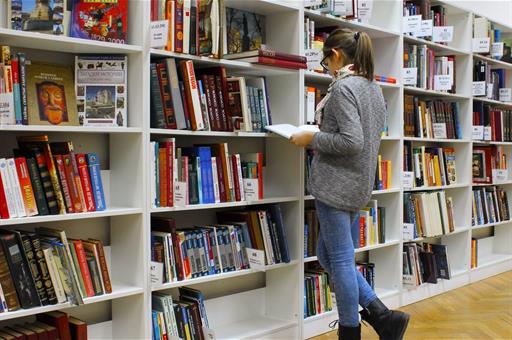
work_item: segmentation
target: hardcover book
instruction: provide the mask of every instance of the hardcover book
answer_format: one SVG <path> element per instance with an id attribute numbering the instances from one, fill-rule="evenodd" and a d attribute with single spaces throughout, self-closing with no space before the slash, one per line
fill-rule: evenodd
<path id="1" fill-rule="evenodd" d="M 226 24 L 227 46 L 227 54 L 245 52 L 260 49 L 265 42 L 265 16 L 245 11 L 232 8 L 226 8 Z"/>
<path id="2" fill-rule="evenodd" d="M 16 30 L 45 33 L 59 35 L 64 34 L 64 18 L 66 14 L 64 8 L 64 0 L 11 0 L 9 9 L 10 11 L 10 28 Z"/>

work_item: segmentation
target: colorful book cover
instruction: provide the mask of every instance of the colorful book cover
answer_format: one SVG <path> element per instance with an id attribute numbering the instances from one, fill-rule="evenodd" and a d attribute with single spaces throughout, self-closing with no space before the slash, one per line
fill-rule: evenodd
<path id="1" fill-rule="evenodd" d="M 93 153 L 89 153 L 87 156 L 87 160 L 94 198 L 96 206 L 96 211 L 102 211 L 106 209 L 106 206 L 102 181 L 100 171 L 100 167 L 99 160 L 97 154 Z"/>
<path id="2" fill-rule="evenodd" d="M 260 49 L 265 42 L 265 16 L 245 11 L 232 8 L 226 8 L 227 48 L 227 54 L 244 52 L 254 50 Z"/>
<path id="3" fill-rule="evenodd" d="M 126 43 L 127 36 L 128 14 L 128 0 L 101 0 L 97 1 L 91 0 L 73 0 L 70 36 L 78 38 L 96 40 L 122 44 Z"/>
<path id="4" fill-rule="evenodd" d="M 65 13 L 64 8 L 64 0 L 10 0 L 11 7 L 9 8 L 11 14 L 10 19 L 10 28 L 17 30 L 36 32 L 59 35 L 64 34 L 64 29 L 63 25 Z"/>
<path id="5" fill-rule="evenodd" d="M 127 56 L 105 55 L 103 56 L 76 56 L 75 61 L 75 79 L 77 108 L 80 124 L 87 126 L 110 126 L 127 127 Z"/>

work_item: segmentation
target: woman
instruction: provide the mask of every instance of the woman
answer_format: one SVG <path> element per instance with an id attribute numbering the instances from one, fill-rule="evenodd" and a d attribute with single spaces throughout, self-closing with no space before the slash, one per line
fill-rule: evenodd
<path id="1" fill-rule="evenodd" d="M 334 286 L 339 316 L 339 339 L 360 339 L 360 327 L 358 311 L 358 303 L 363 307 L 362 319 L 370 323 L 383 340 L 402 339 L 410 316 L 400 311 L 390 311 L 377 297 L 359 271 L 355 267 L 354 249 L 359 243 L 359 210 L 365 206 L 372 192 L 382 129 L 385 115 L 385 103 L 380 88 L 374 81 L 374 62 L 372 45 L 369 36 L 363 32 L 354 32 L 348 29 L 339 29 L 332 32 L 324 43 L 322 66 L 327 69 L 333 78 L 325 97 L 318 105 L 315 118 L 320 127 L 320 132 L 302 132 L 292 136 L 291 142 L 299 146 L 311 145 L 315 150 L 309 182 L 309 189 L 315 198 L 320 227 L 317 248 L 318 260 L 329 274 Z"/>

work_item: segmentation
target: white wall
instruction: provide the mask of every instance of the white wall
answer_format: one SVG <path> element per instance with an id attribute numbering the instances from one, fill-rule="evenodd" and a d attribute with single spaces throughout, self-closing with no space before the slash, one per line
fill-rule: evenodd
<path id="1" fill-rule="evenodd" d="M 449 0 L 445 2 L 453 2 L 459 6 L 472 11 L 477 14 L 480 14 L 489 18 L 495 20 L 500 23 L 512 26 L 512 0 Z"/>

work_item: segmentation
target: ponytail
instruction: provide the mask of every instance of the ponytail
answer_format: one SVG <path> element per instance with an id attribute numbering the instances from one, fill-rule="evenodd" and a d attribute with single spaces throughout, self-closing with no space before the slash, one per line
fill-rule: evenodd
<path id="1" fill-rule="evenodd" d="M 374 79 L 374 54 L 371 39 L 367 33 L 363 32 L 355 32 L 349 29 L 344 28 L 333 30 L 324 43 L 323 52 L 325 56 L 333 49 L 341 50 L 347 62 L 354 64 L 355 73 L 371 81 Z"/>

